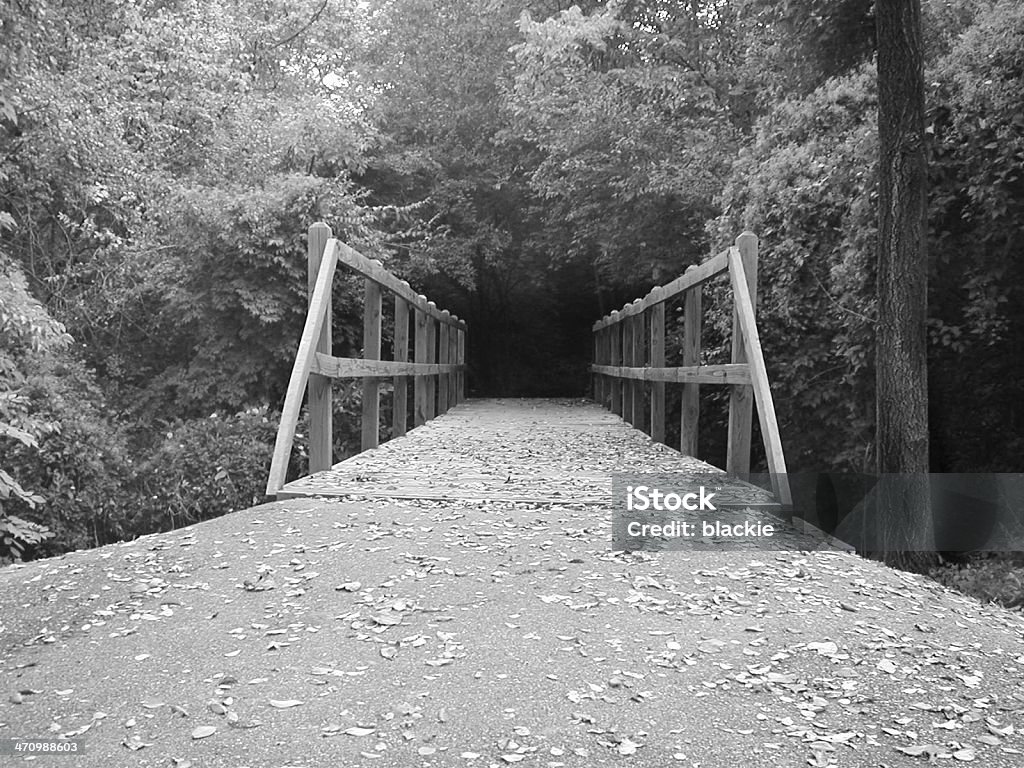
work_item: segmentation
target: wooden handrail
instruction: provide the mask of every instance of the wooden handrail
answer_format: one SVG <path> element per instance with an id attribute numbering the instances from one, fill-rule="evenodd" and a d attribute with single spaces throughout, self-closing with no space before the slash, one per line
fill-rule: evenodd
<path id="1" fill-rule="evenodd" d="M 698 454 L 699 388 L 700 384 L 721 384 L 731 386 L 726 471 L 739 476 L 749 475 L 753 409 L 756 404 L 773 491 L 781 504 L 790 508 L 792 504 L 782 443 L 755 319 L 758 245 L 756 236 L 746 231 L 736 239 L 736 244 L 698 265 L 689 267 L 683 275 L 595 322 L 592 328 L 594 335 L 594 399 L 638 428 L 646 429 L 655 441 L 665 442 L 665 383 L 682 383 L 680 450 L 689 456 Z M 734 299 L 732 362 L 718 365 L 700 365 L 703 283 L 728 271 Z M 665 303 L 682 293 L 684 300 L 682 366 L 665 367 Z M 645 418 L 646 402 L 650 402 L 649 421 Z M 648 396 L 645 383 L 650 383 Z"/>
<path id="2" fill-rule="evenodd" d="M 329 226 L 318 222 L 309 228 L 307 252 L 310 294 L 306 321 L 291 375 L 277 435 L 266 490 L 267 496 L 275 496 L 284 486 L 304 390 L 308 397 L 310 447 L 309 466 L 311 473 L 332 467 L 331 381 L 336 378 L 361 378 L 363 391 L 361 450 L 379 445 L 380 379 L 391 378 L 394 386 L 392 435 L 401 436 L 407 432 L 408 380 L 414 380 L 414 425 L 419 425 L 465 400 L 466 323 L 413 291 L 409 284 L 389 273 L 379 261 L 369 259 L 333 237 Z M 331 355 L 331 286 L 339 262 L 365 277 L 363 359 L 341 358 Z M 383 289 L 394 295 L 394 360 L 381 360 L 381 340 Z M 409 362 L 410 322 L 415 324 L 414 348 L 415 362 Z"/>

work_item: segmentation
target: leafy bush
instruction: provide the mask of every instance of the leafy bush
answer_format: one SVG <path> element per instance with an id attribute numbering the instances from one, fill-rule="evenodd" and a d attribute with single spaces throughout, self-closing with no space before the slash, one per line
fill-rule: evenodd
<path id="1" fill-rule="evenodd" d="M 751 229 L 761 237 L 759 325 L 791 470 L 870 470 L 873 464 L 874 356 L 877 148 L 873 67 L 868 66 L 827 82 L 806 97 L 783 102 L 757 124 L 752 143 L 740 152 L 719 201 L 724 212 L 710 227 L 717 249 L 726 246 L 741 229 Z M 1024 215 L 1024 6 L 1006 0 L 984 7 L 964 34 L 935 41 L 931 48 L 943 56 L 928 65 L 930 178 L 928 253 L 929 265 L 929 381 L 932 471 L 1017 471 L 1024 446 L 1024 412 L 1017 405 L 1024 396 L 1024 364 L 1018 340 L 1024 336 L 1024 262 L 1019 257 L 1019 224 Z M 961 24 L 973 12 L 971 3 L 958 3 L 954 9 Z M 729 320 L 723 315 L 712 320 L 724 334 Z M 965 393 L 970 393 L 972 408 L 963 407 Z"/>
<path id="2" fill-rule="evenodd" d="M 109 415 L 111 410 L 89 371 L 70 355 L 61 360 L 45 356 L 29 360 L 19 393 L 23 413 L 36 424 L 37 447 L 18 445 L 7 453 L 7 462 L 20 480 L 47 500 L 47 505 L 34 509 L 28 504 L 17 504 L 19 514 L 54 531 L 55 537 L 39 548 L 37 554 L 49 554 L 117 541 L 122 530 L 117 523 L 117 510 L 122 502 L 121 488 L 128 475 L 127 451 L 122 431 Z"/>
<path id="3" fill-rule="evenodd" d="M 2 515 L 0 519 L 0 565 L 21 561 L 27 550 L 56 535 L 45 527 L 13 515 Z"/>
<path id="4" fill-rule="evenodd" d="M 932 87 L 931 130 L 934 136 L 930 170 L 931 328 L 932 351 L 930 393 L 936 471 L 1019 471 L 1024 444 L 1024 415 L 1018 405 L 1024 396 L 1024 362 L 1019 341 L 1024 335 L 1024 261 L 1020 257 L 1020 226 L 1024 212 L 1024 5 L 1004 0 L 987 8 L 928 74 Z M 963 408 L 964 393 L 969 393 L 973 408 Z"/>
<path id="5" fill-rule="evenodd" d="M 758 306 L 759 326 L 780 421 L 785 426 L 790 466 L 804 471 L 828 466 L 862 470 L 872 444 L 874 271 L 876 129 L 873 67 L 864 67 L 851 75 L 829 81 L 804 99 L 785 101 L 758 124 L 754 141 L 740 153 L 719 201 L 724 212 L 710 227 L 717 252 L 747 228 L 757 233 L 761 241 Z M 732 317 L 722 314 L 712 319 L 713 329 L 725 340 Z"/>
<path id="6" fill-rule="evenodd" d="M 255 407 L 232 415 L 213 414 L 208 417 L 177 421 L 172 424 L 156 446 L 140 463 L 133 474 L 134 507 L 124 510 L 125 533 L 131 536 L 173 529 L 261 503 L 278 420 L 264 408 Z"/>
<path id="7" fill-rule="evenodd" d="M 33 358 L 53 352 L 65 346 L 69 340 L 62 325 L 53 320 L 42 305 L 29 294 L 25 277 L 21 270 L 0 249 L 0 441 L 15 441 L 23 451 L 34 452 L 38 449 L 37 437 L 50 425 L 31 414 L 24 391 L 25 373 Z M 25 476 L 19 471 L 13 453 L 6 452 L 0 471 L 0 561 L 20 560 L 27 549 L 54 535 L 47 528 L 9 514 L 6 508 L 19 505 L 32 509 L 44 502 L 43 497 L 22 487 Z M 0 230 L 10 227 L 10 216 L 0 211 Z"/>
<path id="8" fill-rule="evenodd" d="M 950 564 L 931 570 L 931 577 L 946 586 L 986 602 L 994 602 L 1007 607 L 1014 607 L 1024 604 L 1024 560 L 1019 556 L 1008 556 L 998 554 L 990 556 L 975 556 L 965 563 Z"/>

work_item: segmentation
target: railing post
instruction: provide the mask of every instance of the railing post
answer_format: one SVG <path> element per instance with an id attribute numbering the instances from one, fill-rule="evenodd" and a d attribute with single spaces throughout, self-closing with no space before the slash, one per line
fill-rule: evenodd
<path id="1" fill-rule="evenodd" d="M 427 342 L 428 315 L 421 309 L 415 306 L 414 311 L 415 326 L 414 357 L 416 363 L 428 363 Z M 414 377 L 414 426 L 422 426 L 428 419 L 427 412 L 428 376 L 418 375 Z"/>
<path id="2" fill-rule="evenodd" d="M 438 322 L 431 314 L 427 314 L 426 342 L 427 362 L 433 364 L 437 362 L 437 328 Z M 428 421 L 434 418 L 437 413 L 436 407 L 437 403 L 437 388 L 438 376 L 432 375 L 426 377 L 427 385 L 425 416 Z M 427 304 L 431 311 L 436 310 L 436 304 L 431 301 Z"/>
<path id="3" fill-rule="evenodd" d="M 329 377 L 311 373 L 308 380 L 307 389 L 309 428 L 309 473 L 330 469 L 332 462 L 332 383 Z M 313 292 L 319 272 L 326 243 L 333 236 L 331 228 L 323 222 L 316 222 L 309 227 L 307 241 L 308 302 L 312 299 Z M 332 305 L 328 294 L 323 325 L 316 347 L 316 352 L 332 355 Z"/>
<path id="4" fill-rule="evenodd" d="M 626 314 L 621 324 L 622 348 L 622 367 L 633 367 L 632 318 Z M 623 380 L 622 393 L 622 418 L 632 424 L 632 398 L 633 380 L 627 378 Z M 623 309 L 624 312 L 630 305 L 626 304 Z"/>
<path id="5" fill-rule="evenodd" d="M 739 475 L 749 475 L 753 418 L 753 388 L 749 385 L 732 385 L 730 394 L 728 440 L 726 467 L 727 472 Z M 758 240 L 752 232 L 744 232 L 735 240 L 745 272 L 752 304 L 751 309 L 756 312 L 757 284 Z M 738 312 L 734 306 L 732 340 L 732 363 L 748 363 Z"/>
<path id="6" fill-rule="evenodd" d="M 365 284 L 364 326 L 363 331 L 363 360 L 380 360 L 381 351 L 382 290 L 378 284 L 367 278 Z M 372 377 L 364 377 L 362 381 L 362 426 L 361 447 L 364 451 L 379 446 L 379 380 Z"/>
<path id="7" fill-rule="evenodd" d="M 460 327 L 458 331 L 457 350 L 457 361 L 460 366 L 464 366 L 466 362 L 466 327 Z M 466 374 L 465 370 L 461 370 L 458 374 L 458 381 L 457 385 L 458 389 L 457 396 L 458 403 L 464 402 L 466 398 L 465 388 L 466 380 Z"/>
<path id="8" fill-rule="evenodd" d="M 698 285 L 686 290 L 684 300 L 684 332 L 682 352 L 682 366 L 687 367 L 700 365 L 702 310 L 702 286 Z M 700 386 L 697 382 L 683 383 L 681 397 L 680 452 L 686 455 L 696 457 L 698 450 L 700 400 L 699 398 Z M 692 265 L 687 271 L 697 268 Z"/>
<path id="9" fill-rule="evenodd" d="M 448 341 L 448 362 L 453 365 L 458 363 L 458 327 L 454 325 L 449 328 Z M 458 373 L 453 373 L 448 375 L 448 400 L 449 408 L 455 407 L 458 403 Z M 458 318 L 452 314 L 451 318 L 453 322 L 457 322 Z"/>
<path id="10" fill-rule="evenodd" d="M 449 310 L 444 310 L 442 314 L 443 320 L 439 322 L 438 331 L 439 335 L 438 344 L 438 363 L 443 365 L 448 363 L 449 349 L 449 337 L 450 327 L 446 321 L 451 318 Z M 438 414 L 444 414 L 449 409 L 449 374 L 441 372 L 438 376 Z"/>
<path id="11" fill-rule="evenodd" d="M 394 326 L 394 360 L 403 363 L 408 362 L 409 342 L 409 306 L 407 301 L 400 296 L 395 295 Z M 392 420 L 394 437 L 405 435 L 407 431 L 408 389 L 408 376 L 395 376 L 393 380 L 393 409 Z"/>
<path id="12" fill-rule="evenodd" d="M 665 302 L 661 301 L 652 305 L 651 312 L 650 345 L 650 365 L 654 368 L 660 368 L 665 367 Z M 656 381 L 651 384 L 651 437 L 655 442 L 665 443 L 665 382 Z M 660 292 L 660 287 L 654 290 Z"/>
<path id="13" fill-rule="evenodd" d="M 622 325 L 619 321 L 619 312 L 614 310 L 611 314 L 611 323 L 608 327 L 610 346 L 610 366 L 622 366 L 622 339 L 621 335 Z M 614 413 L 621 416 L 623 412 L 622 405 L 622 379 L 616 376 L 611 379 L 610 386 L 610 410 Z"/>
<path id="14" fill-rule="evenodd" d="M 638 310 L 643 300 L 637 299 L 632 302 L 637 311 L 633 318 L 632 332 L 633 362 L 634 367 L 644 367 L 646 363 L 644 338 L 645 332 L 645 313 Z M 645 397 L 646 385 L 644 381 L 638 380 L 633 380 L 632 397 L 632 417 L 631 422 L 635 428 L 643 430 L 645 423 Z"/>

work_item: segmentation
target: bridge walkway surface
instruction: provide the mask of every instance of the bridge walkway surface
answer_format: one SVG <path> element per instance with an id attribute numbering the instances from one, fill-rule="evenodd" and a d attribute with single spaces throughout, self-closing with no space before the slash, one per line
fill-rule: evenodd
<path id="1" fill-rule="evenodd" d="M 615 469 L 709 470 L 583 402 L 470 401 L 408 435 L 342 464 L 289 493 L 336 494 L 295 496 L 171 532 L 0 570 L 1 737 L 82 739 L 87 751 L 67 765 L 199 768 L 373 766 L 675 766 L 915 766 L 942 759 L 1005 767 L 1022 765 L 1024 694 L 1024 622 L 1020 614 L 978 602 L 845 552 L 793 548 L 773 551 L 613 552 L 607 476 Z"/>

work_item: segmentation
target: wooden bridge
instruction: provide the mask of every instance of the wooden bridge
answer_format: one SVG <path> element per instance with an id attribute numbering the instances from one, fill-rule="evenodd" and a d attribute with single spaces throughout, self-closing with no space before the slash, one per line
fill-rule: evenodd
<path id="1" fill-rule="evenodd" d="M 611 548 L 610 476 L 636 469 L 679 475 L 718 473 L 724 503 L 765 517 L 779 511 L 788 488 L 758 489 L 695 458 L 696 385 L 731 386 L 730 467 L 748 467 L 751 406 L 757 406 L 770 467 L 783 465 L 753 319 L 752 237 L 595 325 L 594 400 L 465 400 L 465 326 L 317 226 L 311 238 L 311 301 L 266 491 L 280 500 L 182 529 L 0 570 L 0 663 L 5 684 L 0 709 L 0 753 L 28 761 L 46 742 L 81 750 L 72 763 L 90 768 L 122 765 L 221 768 L 532 766 L 555 768 L 788 766 L 912 768 L 928 758 L 1007 768 L 1022 764 L 1024 618 L 959 596 L 928 581 L 843 552 L 821 551 L 796 531 L 781 551 L 630 552 Z M 739 348 L 726 365 L 699 365 L 700 285 L 727 270 L 736 293 Z M 336 358 L 330 350 L 329 288 L 339 261 L 367 278 L 364 358 Z M 337 464 L 330 455 L 330 378 L 362 378 L 364 452 Z M 288 456 L 305 390 L 309 390 L 312 475 L 285 483 Z M 686 350 L 675 369 L 663 359 L 664 305 L 677 297 L 686 305 Z M 681 383 L 683 452 L 664 444 L 665 401 Z M 392 386 L 394 438 L 377 447 L 382 381 Z M 382 290 L 395 295 L 390 361 L 382 357 Z"/>
<path id="2" fill-rule="evenodd" d="M 466 401 L 466 324 L 417 293 L 383 267 L 333 238 L 327 225 L 317 223 L 309 231 L 309 310 L 288 390 L 266 490 L 269 497 L 370 495 L 393 498 L 521 500 L 527 502 L 575 501 L 606 504 L 610 499 L 612 474 L 622 472 L 672 472 L 681 476 L 723 471 L 697 459 L 700 385 L 730 387 L 726 497 L 738 503 L 789 510 L 791 503 L 782 444 L 755 321 L 757 240 L 751 232 L 740 235 L 735 245 L 594 324 L 593 401 Z M 334 358 L 331 347 L 331 286 L 339 263 L 361 275 L 365 282 L 363 358 Z M 702 290 L 707 282 L 726 274 L 734 296 L 732 363 L 715 365 L 701 363 Z M 331 452 L 331 380 L 356 377 L 362 380 L 362 454 L 335 464 Z M 284 482 L 304 392 L 309 402 L 310 476 Z M 756 404 L 772 488 L 768 494 L 745 482 L 750 473 L 752 421 Z M 677 300 L 684 309 L 684 344 L 678 366 L 666 365 L 666 308 Z M 681 400 L 680 451 L 665 446 L 666 384 L 677 384 Z M 381 392 L 390 383 L 393 440 L 379 447 Z M 394 306 L 387 319 L 392 331 L 389 360 L 382 360 L 384 307 Z M 417 429 L 406 435 L 410 419 Z"/>

